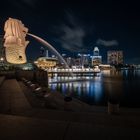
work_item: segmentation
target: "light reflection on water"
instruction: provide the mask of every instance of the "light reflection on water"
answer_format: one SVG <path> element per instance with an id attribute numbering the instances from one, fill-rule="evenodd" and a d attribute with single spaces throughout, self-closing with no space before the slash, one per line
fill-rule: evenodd
<path id="1" fill-rule="evenodd" d="M 85 102 L 92 105 L 106 105 L 108 100 L 119 101 L 122 106 L 135 107 L 140 107 L 140 104 L 138 99 L 140 99 L 140 95 L 138 93 L 140 89 L 140 70 L 124 70 L 120 71 L 103 71 L 101 75 L 97 77 L 96 76 L 82 77 L 83 79 L 85 80 L 79 80 L 80 79 L 81 77 L 54 77 L 53 79 L 49 79 L 50 82 L 55 81 L 71 81 L 69 82 L 56 83 L 50 84 L 50 88 L 54 91 L 58 91 L 62 93 L 64 95 L 69 94 L 72 96 Z M 133 93 L 135 89 L 136 93 Z M 78 81 L 75 80 L 78 79 L 78 80 Z"/>
<path id="2" fill-rule="evenodd" d="M 61 92 L 64 95 L 68 94 L 72 95 L 72 96 L 77 98 L 88 103 L 93 104 L 92 101 L 93 101 L 98 104 L 99 101 L 100 103 L 100 100 L 103 95 L 102 80 L 101 81 L 102 76 L 97 76 L 99 77 L 82 77 L 83 78 L 84 80 L 81 79 L 79 82 L 79 78 L 80 80 L 81 77 L 73 77 L 74 78 L 70 77 L 54 77 L 53 79 L 49 79 L 50 82 L 62 81 L 66 81 L 73 80 L 73 82 L 67 82 L 61 83 L 57 82 L 59 83 L 50 84 L 50 88 L 54 91 L 56 90 Z M 78 79 L 78 80 L 77 82 L 76 79 Z"/>

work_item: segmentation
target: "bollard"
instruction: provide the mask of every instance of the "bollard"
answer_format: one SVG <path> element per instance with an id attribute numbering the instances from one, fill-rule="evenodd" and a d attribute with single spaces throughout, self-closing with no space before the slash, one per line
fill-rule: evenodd
<path id="1" fill-rule="evenodd" d="M 29 81 L 25 84 L 28 86 L 29 86 L 33 83 L 30 81 Z"/>
<path id="2" fill-rule="evenodd" d="M 43 97 L 44 93 L 43 92 L 42 87 L 37 87 L 34 91 L 34 94 L 35 92 L 36 96 L 41 97 Z"/>
<path id="3" fill-rule="evenodd" d="M 33 92 L 37 87 L 37 85 L 35 84 L 31 84 L 30 87 Z"/>
<path id="4" fill-rule="evenodd" d="M 34 92 L 37 93 L 38 93 L 42 92 L 42 88 L 40 87 L 36 87 L 38 88 L 35 88 Z"/>

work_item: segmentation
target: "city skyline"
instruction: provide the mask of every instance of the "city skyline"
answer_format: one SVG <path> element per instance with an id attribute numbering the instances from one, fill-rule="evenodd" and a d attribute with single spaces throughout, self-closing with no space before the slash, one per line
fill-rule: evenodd
<path id="1" fill-rule="evenodd" d="M 139 26 L 140 21 L 138 17 L 139 17 L 139 11 L 137 3 L 122 2 L 116 1 L 118 2 L 105 1 L 107 2 L 87 1 L 76 1 L 66 2 L 62 0 L 58 1 L 53 0 L 51 1 L 46 1 L 42 0 L 40 1 L 36 0 L 32 0 L 28 1 L 24 0 L 17 1 L 13 0 L 14 1 L 5 0 L 3 4 L 0 8 L 0 34 L 4 34 L 3 27 L 6 20 L 10 17 L 16 18 L 20 20 L 29 28 L 29 32 L 33 33 L 41 37 L 46 40 L 50 43 L 57 49 L 60 54 L 65 53 L 71 56 L 78 53 L 87 53 L 92 54 L 95 46 L 98 46 L 100 50 L 100 54 L 103 56 L 103 60 L 107 60 L 107 50 L 122 50 L 124 53 L 124 63 L 140 63 L 140 59 L 139 54 L 140 51 L 139 34 L 140 27 Z M 40 48 L 42 45 L 31 38 L 27 37 L 30 41 L 29 45 L 26 52 L 28 59 L 34 59 L 38 57 Z"/>

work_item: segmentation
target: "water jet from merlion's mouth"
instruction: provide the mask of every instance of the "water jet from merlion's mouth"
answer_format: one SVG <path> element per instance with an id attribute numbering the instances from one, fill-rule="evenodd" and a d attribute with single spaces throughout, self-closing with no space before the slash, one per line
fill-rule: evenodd
<path id="1" fill-rule="evenodd" d="M 60 54 L 53 46 L 43 39 L 37 36 L 30 33 L 27 33 L 28 35 L 33 37 L 34 38 L 47 47 L 60 59 L 60 61 L 64 63 L 65 67 L 69 69 L 69 67 L 67 63 Z"/>

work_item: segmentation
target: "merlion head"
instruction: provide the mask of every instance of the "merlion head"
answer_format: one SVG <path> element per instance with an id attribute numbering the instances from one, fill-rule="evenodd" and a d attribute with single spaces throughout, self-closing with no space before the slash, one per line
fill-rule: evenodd
<path id="1" fill-rule="evenodd" d="M 4 40 L 5 53 L 7 62 L 15 64 L 21 64 L 26 63 L 27 59 L 26 61 L 26 53 L 25 55 L 26 46 L 28 45 L 29 41 L 25 41 L 27 40 L 25 38 L 28 31 L 28 30 L 21 21 L 17 19 L 9 18 L 5 23 L 4 29 L 5 33 L 4 37 L 5 41 Z"/>

